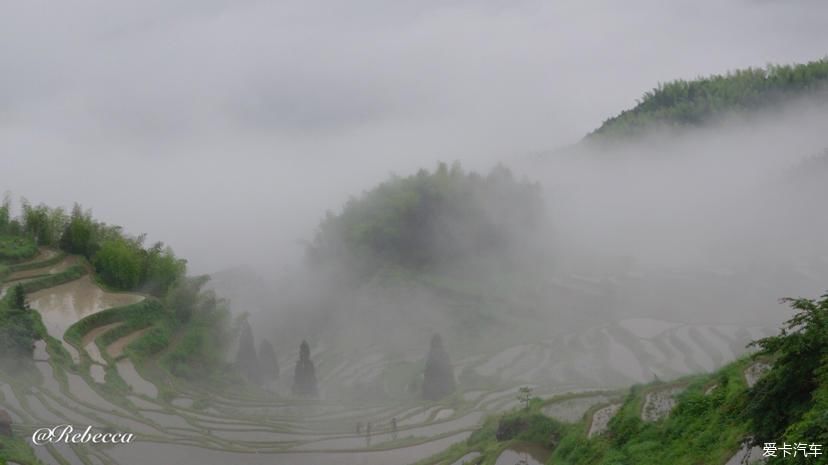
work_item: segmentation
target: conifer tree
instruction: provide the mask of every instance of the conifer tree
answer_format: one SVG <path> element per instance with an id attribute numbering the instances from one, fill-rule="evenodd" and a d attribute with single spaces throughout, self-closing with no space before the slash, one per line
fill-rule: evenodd
<path id="1" fill-rule="evenodd" d="M 430 348 L 425 368 L 422 395 L 425 400 L 438 400 L 443 398 L 450 394 L 454 391 L 456 386 L 453 369 L 448 355 L 444 348 L 442 340 L 439 334 L 435 334 L 431 339 Z"/>
<path id="2" fill-rule="evenodd" d="M 252 328 L 246 319 L 242 325 L 240 336 L 236 363 L 240 370 L 248 380 L 256 384 L 262 384 L 262 375 L 260 371 L 259 363 L 255 348 L 254 337 L 252 333 Z"/>
<path id="3" fill-rule="evenodd" d="M 310 350 L 307 341 L 302 341 L 300 348 L 300 354 L 299 359 L 296 364 L 294 375 L 294 381 L 292 391 L 294 395 L 313 397 L 318 397 L 318 388 L 314 365 L 310 357 Z"/>
<path id="4" fill-rule="evenodd" d="M 264 339 L 261 342 L 259 346 L 259 362 L 263 379 L 266 382 L 276 381 L 279 377 L 279 370 L 278 360 L 276 356 L 275 351 L 272 345 L 268 340 Z"/>

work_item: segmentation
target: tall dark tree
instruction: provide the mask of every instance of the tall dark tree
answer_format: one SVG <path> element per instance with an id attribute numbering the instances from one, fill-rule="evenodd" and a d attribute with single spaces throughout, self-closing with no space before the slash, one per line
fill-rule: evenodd
<path id="1" fill-rule="evenodd" d="M 24 310 L 30 309 L 26 300 L 26 294 L 22 284 L 16 284 L 11 290 L 11 306 L 13 309 Z"/>
<path id="2" fill-rule="evenodd" d="M 296 364 L 294 375 L 294 382 L 292 388 L 293 394 L 302 396 L 315 397 L 319 396 L 314 364 L 310 358 L 310 350 L 307 341 L 302 341 L 300 348 L 300 352 L 299 359 Z"/>
<path id="3" fill-rule="evenodd" d="M 69 220 L 66 225 L 60 239 L 60 248 L 71 253 L 83 255 L 88 258 L 92 258 L 97 250 L 96 233 L 96 225 L 91 215 L 91 211 L 83 211 L 82 207 L 76 203 L 73 208 Z"/>
<path id="4" fill-rule="evenodd" d="M 239 346 L 236 363 L 242 373 L 252 382 L 258 384 L 262 383 L 262 376 L 259 365 L 258 357 L 257 357 L 252 329 L 248 321 L 246 319 L 242 325 L 239 342 Z"/>
<path id="5" fill-rule="evenodd" d="M 261 369 L 262 376 L 265 381 L 276 381 L 279 377 L 279 370 L 278 360 L 276 356 L 275 351 L 272 345 L 268 340 L 265 339 L 261 341 L 259 348 L 259 362 Z"/>
<path id="6" fill-rule="evenodd" d="M 448 355 L 443 345 L 442 339 L 439 334 L 435 334 L 431 339 L 430 348 L 425 368 L 422 396 L 427 400 L 438 400 L 443 398 L 450 394 L 454 391 L 456 386 L 453 369 Z"/>
<path id="7" fill-rule="evenodd" d="M 17 284 L 10 291 L 9 309 L 0 307 L 0 367 L 10 370 L 17 370 L 23 366 L 32 359 L 34 342 L 38 337 L 33 314 L 26 301 L 25 292 L 22 285 Z"/>

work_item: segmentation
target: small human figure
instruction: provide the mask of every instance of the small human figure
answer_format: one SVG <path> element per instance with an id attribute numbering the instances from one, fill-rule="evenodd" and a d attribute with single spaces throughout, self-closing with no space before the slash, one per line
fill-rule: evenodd
<path id="1" fill-rule="evenodd" d="M 392 432 L 397 432 L 397 421 L 396 417 L 393 417 L 391 421 L 391 426 Z"/>
<path id="2" fill-rule="evenodd" d="M 368 422 L 366 428 L 366 434 L 369 438 L 371 435 L 371 424 L 372 423 Z"/>
<path id="3" fill-rule="evenodd" d="M 357 422 L 356 425 L 356 434 L 361 434 L 362 428 L 362 424 L 361 422 Z"/>

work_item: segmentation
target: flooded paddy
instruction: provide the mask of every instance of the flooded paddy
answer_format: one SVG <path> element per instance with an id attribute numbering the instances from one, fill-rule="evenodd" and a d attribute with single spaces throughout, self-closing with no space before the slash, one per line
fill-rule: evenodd
<path id="1" fill-rule="evenodd" d="M 326 453 L 322 452 L 294 453 L 254 453 L 232 452 L 175 444 L 136 442 L 126 447 L 114 448 L 106 454 L 120 465 L 144 465 L 148 463 L 174 463 L 178 465 L 193 465 L 238 463 L 248 465 L 272 465 L 276 463 L 295 465 L 321 465 L 325 464 L 348 465 L 408 465 L 416 461 L 440 452 L 453 444 L 467 439 L 470 433 L 461 433 L 449 437 L 418 445 L 387 450 L 371 451 Z"/>
<path id="2" fill-rule="evenodd" d="M 106 365 L 107 363 L 102 356 L 98 347 L 95 341 L 97 337 L 109 331 L 122 325 L 122 322 L 117 322 L 94 328 L 82 337 L 81 342 L 81 346 L 88 354 L 92 360 L 94 362 Z"/>
<path id="3" fill-rule="evenodd" d="M 509 448 L 502 452 L 495 463 L 495 465 L 544 465 L 552 453 L 541 446 L 533 444 L 519 444 Z"/>
<path id="4" fill-rule="evenodd" d="M 48 344 L 43 340 L 37 340 L 34 344 L 34 348 L 33 359 L 36 361 L 48 361 L 50 357 L 46 349 Z"/>
<path id="5" fill-rule="evenodd" d="M 57 264 L 40 268 L 36 268 L 15 272 L 9 275 L 6 280 L 11 282 L 15 282 L 23 279 L 58 273 L 65 271 L 72 266 L 81 263 L 77 256 L 69 256 L 57 263 Z"/>
<path id="6" fill-rule="evenodd" d="M 406 429 L 401 429 L 396 432 L 391 431 L 391 424 L 387 422 L 373 425 L 372 434 L 370 438 L 370 444 L 377 444 L 398 439 L 413 438 L 427 438 L 441 435 L 457 431 L 472 429 L 480 424 L 483 416 L 482 412 L 474 412 L 455 420 Z M 298 446 L 297 450 L 339 450 L 364 448 L 369 437 L 367 432 L 360 436 L 354 436 L 323 440 Z"/>
<path id="7" fill-rule="evenodd" d="M 54 376 L 53 368 L 48 362 L 42 361 L 36 361 L 35 365 L 37 369 L 41 374 L 42 386 L 49 390 L 53 392 L 60 392 L 60 386 Z"/>
<path id="8" fill-rule="evenodd" d="M 90 375 L 95 382 L 102 384 L 105 382 L 105 369 L 102 365 L 96 364 L 92 364 L 90 367 Z"/>
<path id="9" fill-rule="evenodd" d="M 143 334 L 140 330 L 124 336 L 105 348 L 98 348 L 95 339 L 118 326 L 120 322 L 98 327 L 83 336 L 80 345 L 93 362 L 89 367 L 91 379 L 67 372 L 68 393 L 63 393 L 42 341 L 36 344 L 36 366 L 42 378 L 42 390 L 21 392 L 20 404 L 8 385 L 2 388 L 10 393 L 2 404 L 40 422 L 66 421 L 105 424 L 141 435 L 143 440 L 127 447 L 102 450 L 92 463 L 120 464 L 170 462 L 186 464 L 221 463 L 316 465 L 328 464 L 379 465 L 409 464 L 441 451 L 453 443 L 465 439 L 486 415 L 518 407 L 517 386 L 530 385 L 541 398 L 576 392 L 544 407 L 544 413 L 561 421 L 576 422 L 602 404 L 588 419 L 590 436 L 601 434 L 620 407 L 606 393 L 608 388 L 627 386 L 632 382 L 651 381 L 654 375 L 667 378 L 713 367 L 741 354 L 734 349 L 752 334 L 761 334 L 763 329 L 684 324 L 643 318 L 625 320 L 535 342 L 523 343 L 488 354 L 468 355 L 454 371 L 491 376 L 491 386 L 471 384 L 451 402 L 425 403 L 411 398 L 349 401 L 297 401 L 265 392 L 214 392 L 192 385 L 159 400 L 159 386 L 141 376 L 131 360 L 124 358 L 124 348 Z M 100 290 L 88 276 L 78 280 L 31 294 L 32 306 L 41 312 L 51 334 L 58 338 L 74 321 L 102 310 L 139 301 L 141 295 L 110 293 Z M 412 361 L 392 360 L 383 354 L 367 353 L 360 359 L 348 359 L 330 350 L 320 354 L 320 379 L 335 386 L 379 383 L 386 368 Z M 119 402 L 96 384 L 105 381 L 107 355 L 119 361 L 113 366 L 132 391 Z M 548 451 L 527 449 L 518 445 L 500 454 L 496 463 L 544 463 Z M 675 393 L 654 393 L 645 403 L 650 411 L 663 415 Z M 194 404 L 209 398 L 209 409 L 193 410 Z M 365 433 L 365 424 L 373 425 L 370 437 Z M 284 365 L 289 367 L 293 360 L 282 355 Z M 356 434 L 356 423 L 362 423 L 361 434 Z M 463 460 L 480 458 L 471 452 Z M 393 431 L 391 419 L 397 420 L 397 431 Z M 148 439 L 168 442 L 151 443 Z"/>
<path id="10" fill-rule="evenodd" d="M 154 398 L 158 395 L 158 390 L 156 386 L 143 378 L 140 375 L 135 368 L 131 360 L 127 359 L 122 359 L 116 363 L 117 372 L 132 389 L 135 393 Z"/>
<path id="11" fill-rule="evenodd" d="M 472 461 L 480 457 L 482 455 L 478 452 L 472 452 L 465 455 L 450 465 L 466 465 L 472 463 Z"/>
<path id="12" fill-rule="evenodd" d="M 50 335 L 61 341 L 65 332 L 70 326 L 85 317 L 109 308 L 131 304 L 141 301 L 144 297 L 138 294 L 118 293 L 107 292 L 97 286 L 88 274 L 73 281 L 32 293 L 28 297 L 30 306 L 42 315 L 43 322 Z"/>
<path id="13" fill-rule="evenodd" d="M 123 410 L 117 407 L 105 399 L 87 384 L 83 378 L 77 375 L 70 373 L 66 373 L 69 386 L 69 391 L 73 397 L 82 402 L 93 406 L 97 409 L 107 411 L 114 411 L 123 412 Z"/>

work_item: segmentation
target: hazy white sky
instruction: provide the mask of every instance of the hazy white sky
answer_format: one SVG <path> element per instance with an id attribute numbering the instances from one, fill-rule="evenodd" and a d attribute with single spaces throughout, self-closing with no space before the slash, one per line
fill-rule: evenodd
<path id="1" fill-rule="evenodd" d="M 485 169 L 490 162 L 573 142 L 663 80 L 721 72 L 745 66 L 808 61 L 828 54 L 828 3 L 820 0 L 566 1 L 424 1 L 416 2 L 346 1 L 64 1 L 0 1 L 0 190 L 8 189 L 35 202 L 69 206 L 74 200 L 92 208 L 99 218 L 169 242 L 201 272 L 242 262 L 260 263 L 294 255 L 326 208 L 338 209 L 348 193 L 357 193 L 393 171 L 403 174 L 436 161 L 457 159 Z"/>

